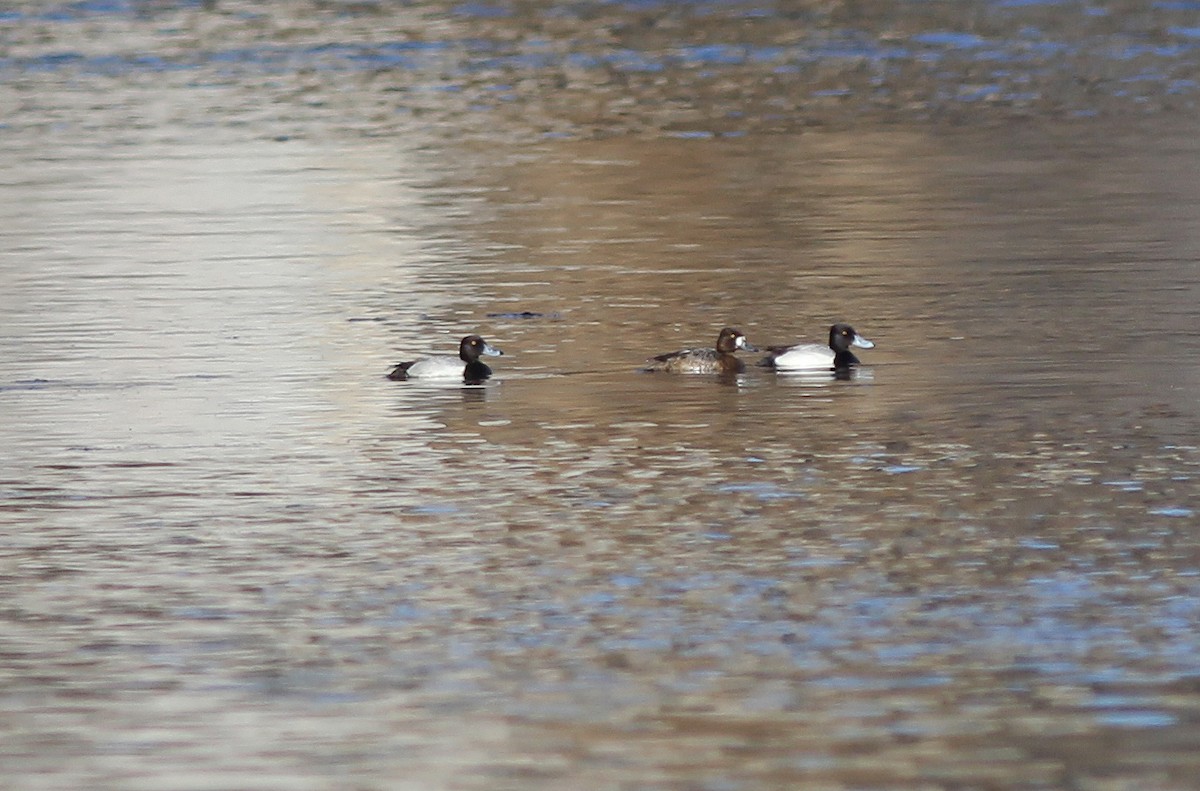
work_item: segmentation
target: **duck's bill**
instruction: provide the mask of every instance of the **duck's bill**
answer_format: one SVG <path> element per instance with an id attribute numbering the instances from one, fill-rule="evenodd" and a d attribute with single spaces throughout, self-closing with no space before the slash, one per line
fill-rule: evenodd
<path id="1" fill-rule="evenodd" d="M 498 348 L 490 345 L 486 341 L 480 353 L 487 356 L 501 356 L 505 353 Z"/>
<path id="2" fill-rule="evenodd" d="M 739 349 L 749 352 L 759 352 L 758 348 L 743 337 L 738 338 L 737 345 Z"/>
<path id="3" fill-rule="evenodd" d="M 851 345 L 858 348 L 868 349 L 874 348 L 875 344 L 871 341 L 860 335 L 856 334 L 852 340 Z"/>

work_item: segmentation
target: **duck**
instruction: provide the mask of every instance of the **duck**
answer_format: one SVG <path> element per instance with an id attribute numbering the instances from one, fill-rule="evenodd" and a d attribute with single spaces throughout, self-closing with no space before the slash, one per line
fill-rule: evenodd
<path id="1" fill-rule="evenodd" d="M 478 384 L 492 375 L 492 369 L 479 359 L 481 355 L 492 356 L 502 356 L 504 352 L 488 343 L 479 335 L 473 334 L 463 337 L 459 345 L 459 352 L 457 357 L 449 355 L 435 355 L 397 364 L 387 375 L 388 379 L 399 381 L 410 379 L 460 379 L 469 384 Z"/>
<path id="2" fill-rule="evenodd" d="M 720 331 L 714 348 L 696 348 L 679 350 L 653 357 L 642 370 L 646 372 L 661 372 L 696 374 L 733 374 L 742 373 L 745 369 L 743 361 L 736 357 L 734 352 L 738 350 L 757 352 L 757 348 L 749 343 L 744 333 L 734 327 L 725 327 Z"/>
<path id="3" fill-rule="evenodd" d="M 875 344 L 861 335 L 847 323 L 835 323 L 830 327 L 828 347 L 813 343 L 806 343 L 788 346 L 768 346 L 768 355 L 759 362 L 761 366 L 773 368 L 778 371 L 806 371 L 825 370 L 844 371 L 861 362 L 850 350 L 851 347 L 866 349 L 874 348 Z"/>

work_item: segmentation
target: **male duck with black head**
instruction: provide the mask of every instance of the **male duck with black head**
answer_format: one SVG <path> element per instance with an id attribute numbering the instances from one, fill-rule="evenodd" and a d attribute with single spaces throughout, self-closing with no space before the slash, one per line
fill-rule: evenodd
<path id="1" fill-rule="evenodd" d="M 423 379 L 444 380 L 460 379 L 467 384 L 479 384 L 491 376 L 492 372 L 491 368 L 480 360 L 480 356 L 502 356 L 504 351 L 490 345 L 480 335 L 468 335 L 460 341 L 458 357 L 447 355 L 438 355 L 419 358 L 413 361 L 399 363 L 386 377 L 393 380 Z"/>
<path id="2" fill-rule="evenodd" d="M 655 372 L 659 371 L 671 373 L 732 375 L 742 373 L 745 369 L 744 362 L 735 355 L 736 350 L 758 351 L 756 347 L 752 346 L 740 330 L 730 327 L 725 327 L 720 332 L 714 348 L 700 348 L 686 349 L 659 355 L 651 359 L 642 370 L 648 372 Z"/>
<path id="3" fill-rule="evenodd" d="M 781 372 L 798 371 L 832 371 L 836 373 L 847 373 L 851 367 L 859 364 L 860 360 L 850 351 L 851 347 L 870 349 L 876 344 L 860 335 L 850 324 L 838 323 L 830 326 L 828 346 L 812 343 L 805 343 L 787 346 L 768 346 L 768 354 L 758 364 Z"/>

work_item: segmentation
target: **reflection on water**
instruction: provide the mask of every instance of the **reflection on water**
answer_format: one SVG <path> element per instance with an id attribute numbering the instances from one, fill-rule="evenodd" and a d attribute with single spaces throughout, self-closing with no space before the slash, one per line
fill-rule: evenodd
<path id="1" fill-rule="evenodd" d="M 1191 1 L 1085 3 L 1074 0 L 978 0 L 974 2 L 685 0 L 637 0 L 597 3 L 527 0 L 518 5 L 431 0 L 419 3 L 216 0 L 8 0 L 0 16 L 6 48 L 0 55 L 0 78 L 11 75 L 20 109 L 4 121 L 19 127 L 107 133 L 128 140 L 131 125 L 171 136 L 183 128 L 211 130 L 218 125 L 243 126 L 264 137 L 323 137 L 336 128 L 354 135 L 409 135 L 415 127 L 433 139 L 475 134 L 490 140 L 665 134 L 681 140 L 903 121 L 925 123 L 1024 122 L 1031 118 L 1105 120 L 1195 110 L 1200 91 L 1200 32 Z M 163 86 L 188 93 L 187 102 L 162 101 Z"/>
<path id="2" fill-rule="evenodd" d="M 211 140 L 68 146 L 11 135 L 0 203 L 0 598 L 3 773 L 18 787 L 732 788 L 1192 787 L 1200 771 L 1200 597 L 1197 276 L 1191 219 L 1200 208 L 1195 135 L 1162 123 L 1151 137 L 1105 130 L 861 131 L 734 139 L 551 141 L 510 148 L 388 139 L 347 142 Z M 737 324 L 758 345 L 822 340 L 832 320 L 845 318 L 877 343 L 853 376 L 780 375 L 752 365 L 734 379 L 639 374 L 647 355 L 708 342 L 722 325 Z M 482 387 L 386 381 L 395 360 L 445 349 L 475 331 L 507 350 Z"/>
<path id="3" fill-rule="evenodd" d="M 184 159 L 165 149 L 83 149 L 16 167 L 5 201 L 0 442 L 6 772 L 24 787 L 163 787 L 204 770 L 222 787 L 352 784 L 433 787 L 1055 786 L 1103 781 L 1183 788 L 1196 776 L 1200 547 L 1191 528 L 1200 505 L 1193 241 L 1179 221 L 1197 208 L 1194 144 L 1166 136 L 1160 148 L 1026 135 L 1015 159 L 1009 135 L 975 132 L 933 140 L 899 132 L 738 141 L 556 143 L 499 160 L 465 147 L 449 162 L 368 144 L 341 158 L 299 142 L 204 149 Z M 737 322 L 760 345 L 818 339 L 833 318 L 849 318 L 878 343 L 851 377 L 780 375 L 753 365 L 734 379 L 639 374 L 647 354 L 707 340 L 720 325 Z M 507 349 L 483 387 L 386 381 L 393 360 L 446 347 L 473 330 Z"/>

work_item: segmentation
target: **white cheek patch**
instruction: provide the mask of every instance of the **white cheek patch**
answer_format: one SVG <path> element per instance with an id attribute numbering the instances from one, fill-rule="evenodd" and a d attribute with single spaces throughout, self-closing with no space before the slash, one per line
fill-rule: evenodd
<path id="1" fill-rule="evenodd" d="M 745 336 L 738 336 L 736 340 L 736 347 L 740 349 L 745 349 L 747 342 Z"/>

